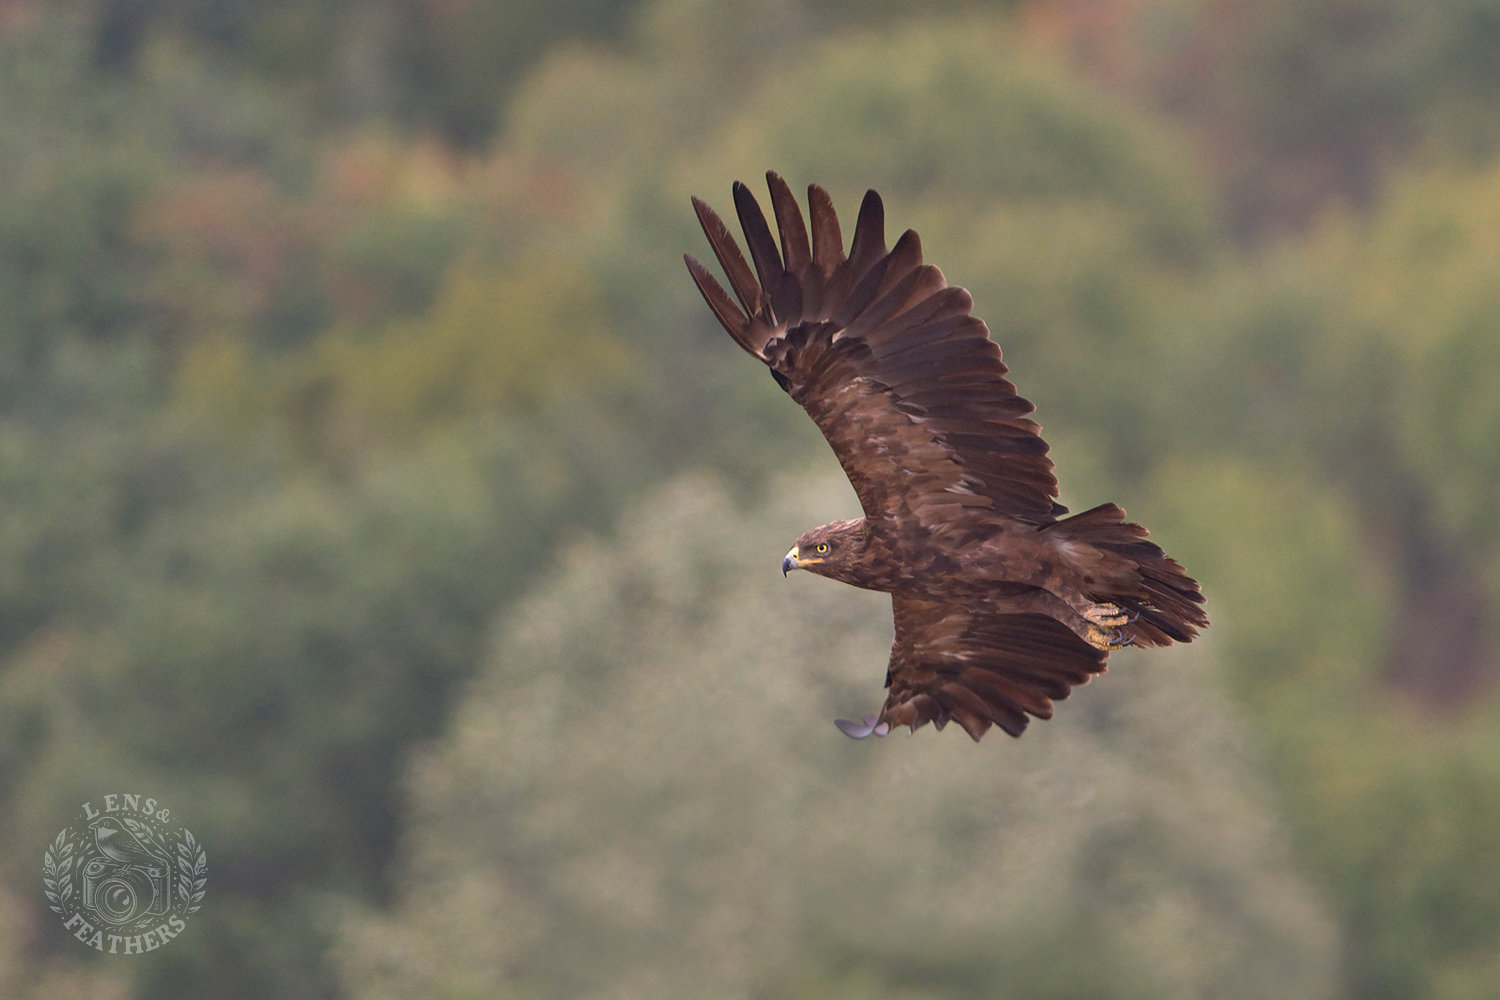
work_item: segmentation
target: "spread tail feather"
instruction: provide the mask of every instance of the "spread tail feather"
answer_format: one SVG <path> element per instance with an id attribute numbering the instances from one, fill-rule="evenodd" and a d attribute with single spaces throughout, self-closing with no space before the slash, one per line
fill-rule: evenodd
<path id="1" fill-rule="evenodd" d="M 1163 646 L 1192 640 L 1209 621 L 1202 608 L 1204 600 L 1199 584 L 1155 543 L 1146 540 L 1147 530 L 1139 524 L 1125 521 L 1125 511 L 1116 504 L 1106 503 L 1041 528 L 1109 554 L 1105 559 L 1113 571 L 1099 593 L 1092 594 L 1095 600 L 1115 603 L 1135 616 L 1133 622 L 1120 628 L 1120 641 L 1145 646 Z"/>

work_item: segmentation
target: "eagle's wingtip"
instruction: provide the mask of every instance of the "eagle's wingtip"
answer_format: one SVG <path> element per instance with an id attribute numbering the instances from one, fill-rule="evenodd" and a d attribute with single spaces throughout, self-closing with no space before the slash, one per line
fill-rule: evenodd
<path id="1" fill-rule="evenodd" d="M 862 722 L 853 722 L 848 720 L 838 719 L 834 720 L 836 726 L 846 735 L 854 739 L 863 739 L 871 735 L 882 737 L 888 734 L 890 729 L 889 724 L 882 722 L 877 723 L 878 713 L 868 713 L 863 716 Z"/>

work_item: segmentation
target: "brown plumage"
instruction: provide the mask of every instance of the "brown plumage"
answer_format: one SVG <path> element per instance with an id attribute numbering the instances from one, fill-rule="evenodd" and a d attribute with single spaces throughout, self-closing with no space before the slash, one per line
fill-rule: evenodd
<path id="1" fill-rule="evenodd" d="M 749 188 L 736 182 L 732 194 L 751 259 L 747 262 L 719 216 L 695 197 L 692 204 L 736 299 L 690 254 L 684 260 L 712 312 L 741 347 L 768 365 L 775 380 L 819 425 L 856 490 L 865 517 L 821 526 L 802 535 L 783 561 L 783 570 L 800 569 L 892 595 L 895 630 L 883 710 L 839 727 L 855 737 L 956 720 L 976 741 L 993 724 L 1018 737 L 1031 717 L 1050 718 L 1053 702 L 1104 669 L 1109 651 L 1124 645 L 1156 646 L 1189 641 L 1208 623 L 1199 586 L 1112 503 L 1065 518 L 1047 446 L 1029 415 L 1034 408 L 1005 377 L 1008 371 L 965 289 L 948 286 L 939 268 L 922 263 L 920 240 L 910 229 L 887 252 L 882 201 L 874 191 L 866 193 L 847 255 L 830 197 L 816 184 L 809 189 L 811 233 L 789 188 L 777 174 L 767 174 L 780 247 Z"/>

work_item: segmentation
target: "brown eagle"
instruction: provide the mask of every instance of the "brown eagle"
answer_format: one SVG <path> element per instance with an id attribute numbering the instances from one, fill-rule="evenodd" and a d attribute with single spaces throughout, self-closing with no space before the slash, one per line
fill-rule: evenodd
<path id="1" fill-rule="evenodd" d="M 695 258 L 684 255 L 693 279 L 715 316 L 738 344 L 768 366 L 775 381 L 811 416 L 829 442 L 858 495 L 865 517 L 817 526 L 798 538 L 781 565 L 892 595 L 895 630 L 882 711 L 838 726 L 850 736 L 885 735 L 892 727 L 957 722 L 976 740 L 993 724 L 1018 737 L 1032 716 L 1050 719 L 1054 702 L 1105 669 L 1109 651 L 1127 645 L 1160 646 L 1189 641 L 1207 624 L 1199 585 L 1112 502 L 1066 518 L 1050 458 L 1028 403 L 1005 377 L 1009 371 L 964 288 L 948 286 L 939 268 L 923 263 L 919 237 L 910 229 L 886 250 L 883 202 L 872 189 L 864 198 L 847 255 L 831 199 L 820 186 L 809 187 L 811 235 L 789 186 L 776 173 L 767 173 L 780 247 L 750 189 L 736 182 L 732 195 L 754 270 L 717 214 L 696 197 L 692 204 L 739 305 Z"/>

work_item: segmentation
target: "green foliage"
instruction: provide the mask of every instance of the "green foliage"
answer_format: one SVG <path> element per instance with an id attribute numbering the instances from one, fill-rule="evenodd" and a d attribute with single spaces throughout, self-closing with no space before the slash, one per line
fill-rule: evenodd
<path id="1" fill-rule="evenodd" d="M 496 130 L 504 97 L 548 45 L 570 39 L 601 39 L 619 37 L 636 5 L 630 0 L 566 0 L 548 5 L 511 3 L 504 0 L 475 0 L 445 15 L 436 9 L 412 5 L 406 32 L 392 44 L 396 72 L 407 85 L 403 111 L 414 121 L 438 127 L 455 142 L 473 148 L 482 146 Z"/>
<path id="2" fill-rule="evenodd" d="M 0 182 L 9 195 L 0 205 L 0 412 L 26 411 L 38 419 L 65 419 L 77 393 L 110 395 L 114 380 L 107 371 L 134 350 L 127 372 L 144 359 L 151 373 L 160 376 L 162 355 L 149 353 L 183 336 L 182 326 L 221 322 L 245 310 L 234 300 L 253 293 L 256 275 L 237 274 L 234 289 L 214 288 L 197 273 L 183 275 L 161 236 L 174 224 L 201 233 L 211 227 L 227 244 L 252 245 L 269 234 L 234 216 L 235 210 L 258 213 L 261 227 L 275 226 L 266 174 L 288 181 L 295 179 L 302 122 L 293 109 L 267 105 L 264 94 L 249 87 L 231 87 L 198 59 L 167 48 L 153 52 L 148 68 L 132 79 L 99 74 L 91 64 L 83 24 L 48 9 L 0 36 Z M 306 290 L 289 281 L 288 292 L 259 303 L 263 319 L 275 324 L 295 319 L 288 305 Z M 202 157 L 221 167 L 196 177 L 181 172 Z M 194 303 L 162 302 L 176 286 Z M 94 385 L 83 391 L 81 368 L 94 368 Z M 73 385 L 75 392 L 57 397 L 61 385 Z"/>
<path id="3" fill-rule="evenodd" d="M 735 161 L 757 153 L 789 176 L 816 176 L 830 188 L 868 184 L 872 176 L 889 197 L 930 199 L 955 214 L 978 198 L 1056 205 L 1078 201 L 1100 203 L 1128 212 L 1139 226 L 1157 228 L 1164 249 L 1192 255 L 1200 252 L 1206 235 L 1201 205 L 1191 201 L 1191 182 L 1169 153 L 1169 136 L 1144 127 L 1019 48 L 1010 34 L 991 20 L 975 19 L 832 40 L 795 71 L 776 75 L 745 117 L 745 137 L 730 138 Z"/>
<path id="4" fill-rule="evenodd" d="M 1495 175 L 1438 171 L 1401 178 L 1380 210 L 1367 217 L 1333 213 L 1306 240 L 1218 274 L 1176 321 L 1183 332 L 1163 338 L 1153 364 L 1172 392 L 1157 395 L 1148 424 L 1203 457 L 1175 464 L 1157 501 L 1173 552 L 1201 573 L 1240 693 L 1277 743 L 1277 770 L 1303 854 L 1326 878 L 1347 933 L 1347 978 L 1354 995 L 1378 997 L 1486 997 L 1500 942 L 1500 920 L 1486 905 L 1496 873 L 1487 843 L 1498 801 L 1490 709 L 1429 717 L 1389 700 L 1391 681 L 1425 699 L 1453 701 L 1492 682 L 1499 592 L 1494 586 L 1494 526 L 1487 512 L 1495 495 L 1493 384 L 1500 384 L 1495 358 Z"/>
<path id="5" fill-rule="evenodd" d="M 1493 567 L 1497 539 L 1491 512 L 1499 478 L 1494 444 L 1500 431 L 1492 385 L 1500 384 L 1495 289 L 1500 286 L 1494 251 L 1500 236 L 1496 173 L 1473 175 L 1435 172 L 1400 180 L 1382 210 L 1369 219 L 1330 217 L 1291 265 L 1280 264 L 1277 294 L 1299 303 L 1298 348 L 1279 356 L 1279 419 L 1304 428 L 1303 445 L 1323 458 L 1359 513 L 1369 552 L 1387 561 L 1392 601 L 1386 643 L 1363 654 L 1421 693 L 1425 676 L 1461 686 L 1471 666 L 1492 674 L 1500 603 Z M 1450 733 L 1421 734 L 1416 725 L 1356 688 L 1353 702 L 1325 735 L 1290 734 L 1286 743 L 1302 763 L 1286 777 L 1310 852 L 1335 881 L 1351 940 L 1351 987 L 1368 996 L 1484 996 L 1500 951 L 1500 918 L 1485 887 L 1500 877 L 1488 834 L 1500 803 L 1490 711 L 1443 721 Z M 1263 431 L 1266 420 L 1251 410 L 1243 430 Z M 1306 708 L 1279 716 L 1288 727 L 1309 714 Z M 1362 834 L 1334 835 L 1345 826 Z"/>
<path id="6" fill-rule="evenodd" d="M 1471 688 L 1497 640 L 1495 609 L 1500 599 L 1491 567 L 1497 538 L 1489 511 L 1499 473 L 1492 444 L 1500 428 L 1493 394 L 1483 388 L 1500 378 L 1496 355 L 1494 247 L 1497 235 L 1494 172 L 1465 178 L 1442 172 L 1400 182 L 1382 211 L 1369 219 L 1332 215 L 1311 239 L 1216 281 L 1185 320 L 1193 332 L 1168 340 L 1156 361 L 1184 391 L 1159 399 L 1158 427 L 1205 451 L 1234 440 L 1236 449 L 1268 458 L 1290 452 L 1316 463 L 1354 504 L 1373 554 L 1385 561 L 1409 618 L 1384 655 L 1389 671 L 1441 699 Z"/>
<path id="7" fill-rule="evenodd" d="M 22 843 L 48 837 L 46 826 L 100 786 L 147 783 L 188 817 L 215 857 L 215 906 L 203 910 L 200 949 L 166 950 L 143 976 L 147 994 L 189 987 L 223 996 L 316 995 L 320 946 L 314 886 L 375 898 L 397 830 L 391 782 L 405 746 L 436 731 L 457 682 L 471 670 L 490 612 L 526 579 L 563 524 L 588 523 L 613 490 L 629 488 L 628 450 L 601 439 L 566 464 L 536 445 L 565 430 L 562 426 L 472 428 L 427 439 L 422 455 L 359 463 L 342 483 L 289 474 L 270 460 L 223 462 L 212 441 L 191 434 L 113 455 L 115 482 L 92 480 L 107 507 L 141 475 L 138 525 L 123 537 L 93 541 L 78 555 L 57 552 L 46 566 L 87 576 L 93 590 L 68 595 L 68 580 L 29 575 L 30 588 L 51 584 L 64 592 L 26 592 L 47 614 L 11 668 L 22 672 L 60 642 L 69 654 L 9 700 L 4 752 L 20 802 L 8 830 Z M 253 943 L 236 961 L 215 953 Z M 25 879 L 31 867 L 18 861 L 6 875 Z M 288 920 L 297 933 L 272 932 Z"/>
<path id="8" fill-rule="evenodd" d="M 1158 0 L 1091 18 L 1064 3 L 1039 0 L 1032 6 L 1033 20 L 1074 50 L 1083 70 L 1118 88 L 1122 83 L 1190 125 L 1199 138 L 1203 161 L 1238 236 L 1267 243 L 1280 235 L 1302 232 L 1329 204 L 1375 205 L 1391 166 L 1421 156 L 1487 162 L 1500 146 L 1500 135 L 1492 111 L 1500 80 L 1500 6 L 1493 0 L 1276 0 L 1253 4 L 1200 4 Z"/>
<path id="9" fill-rule="evenodd" d="M 1389 201 L 1371 221 L 1336 220 L 1310 245 L 1309 259 L 1332 284 L 1349 291 L 1341 302 L 1368 338 L 1343 350 L 1348 379 L 1360 378 L 1356 421 L 1377 427 L 1408 478 L 1428 484 L 1433 527 L 1491 553 L 1500 538 L 1492 513 L 1500 461 L 1493 443 L 1500 438 L 1500 398 L 1491 390 L 1500 376 L 1500 173 L 1492 168 L 1480 174 L 1456 176 L 1445 171 L 1409 178 L 1395 185 Z M 1374 296 L 1358 294 L 1360 289 L 1379 289 Z M 1500 589 L 1491 595 L 1500 604 Z"/>
<path id="10" fill-rule="evenodd" d="M 1377 684 L 1380 654 L 1388 639 L 1393 597 L 1361 535 L 1359 522 L 1341 495 L 1304 463 L 1222 456 L 1196 461 L 1180 460 L 1169 465 L 1156 480 L 1158 493 L 1149 499 L 1151 525 L 1170 545 L 1171 554 L 1192 569 L 1210 597 L 1208 611 L 1224 647 L 1236 695 L 1268 715 Z"/>
<path id="11" fill-rule="evenodd" d="M 674 483 L 626 518 L 617 543 L 580 543 L 563 556 L 564 569 L 511 614 L 450 735 L 419 760 L 410 783 L 415 817 L 401 899 L 391 919 L 354 919 L 344 945 L 346 983 L 355 997 L 612 994 L 662 997 L 760 993 L 795 996 L 1266 997 L 1327 995 L 1332 987 L 1334 932 L 1287 864 L 1246 764 L 1247 743 L 1214 690 L 1212 657 L 1200 649 L 1150 660 L 1127 656 L 1019 742 L 991 739 L 977 747 L 954 731 L 854 744 L 827 722 L 876 703 L 889 628 L 888 599 L 811 579 L 781 580 L 774 556 L 808 523 L 849 512 L 847 485 L 830 477 L 778 480 L 768 507 L 738 514 L 721 488 L 695 478 Z"/>
<path id="12" fill-rule="evenodd" d="M 487 0 L 432 4 L 423 0 L 337 0 L 315 3 L 291 0 L 100 0 L 81 5 L 96 64 L 117 76 L 128 76 L 150 60 L 153 48 L 165 44 L 199 50 L 249 84 L 274 87 L 329 122 L 383 120 L 441 134 L 455 143 L 477 149 L 493 136 L 506 92 L 548 45 L 569 38 L 608 38 L 620 36 L 635 5 L 629 0 L 571 0 L 543 5 Z"/>
<path id="13" fill-rule="evenodd" d="M 1500 780 L 1493 705 L 1436 728 L 1388 705 L 1361 705 L 1332 715 L 1309 706 L 1302 711 L 1304 730 L 1289 738 L 1299 765 L 1285 780 L 1305 854 L 1329 878 L 1348 940 L 1347 977 L 1351 993 L 1373 997 L 1430 997 L 1439 1000 L 1492 996 L 1500 954 L 1500 916 L 1491 887 L 1500 876 L 1500 860 L 1492 834 L 1500 815 Z"/>
<path id="14" fill-rule="evenodd" d="M 1040 406 L 1043 422 L 1123 427 L 1139 422 L 1125 393 L 1099 391 L 1102 385 L 1148 377 L 1145 365 L 1163 300 L 1212 259 L 1216 234 L 1204 193 L 1182 164 L 1177 138 L 1158 123 L 1110 105 L 1017 45 L 1014 36 L 993 21 L 967 20 L 831 40 L 798 67 L 772 76 L 747 113 L 727 126 L 706 164 L 720 178 L 749 164 L 771 164 L 796 184 L 812 180 L 830 188 L 850 227 L 863 188 L 876 187 L 886 199 L 891 241 L 907 226 L 921 231 L 928 256 L 976 296 L 976 313 L 986 320 L 1015 370 L 1020 390 Z M 1124 435 L 1110 447 L 1118 470 L 1147 459 Z"/>
<path id="15" fill-rule="evenodd" d="M 491 410 L 530 414 L 557 400 L 558 394 L 586 387 L 599 395 L 617 389 L 630 376 L 633 359 L 610 333 L 597 290 L 565 260 L 531 260 L 496 269 L 462 265 L 451 269 L 429 313 L 420 318 L 393 321 L 374 338 L 331 335 L 322 339 L 300 378 L 314 381 L 348 407 L 394 430 L 426 426 Z"/>
<path id="16" fill-rule="evenodd" d="M 1162 303 L 1215 257 L 1216 233 L 1204 194 L 1178 157 L 1178 140 L 1158 124 L 1108 104 L 1023 48 L 1003 25 L 979 17 L 810 39 L 795 59 L 785 47 L 752 60 L 748 43 L 726 44 L 770 30 L 751 4 L 673 3 L 653 7 L 642 22 L 643 59 L 574 48 L 551 57 L 521 90 L 510 114 L 510 140 L 528 155 L 566 166 L 590 220 L 591 256 L 619 331 L 671 385 L 651 395 L 669 403 L 671 420 L 651 429 L 683 452 L 735 471 L 766 466 L 765 441 L 779 441 L 778 451 L 822 449 L 816 434 L 761 374 L 736 356 L 681 276 L 680 252 L 706 253 L 682 194 L 692 191 L 727 212 L 729 181 L 742 178 L 760 190 L 760 168 L 771 165 L 797 186 L 814 181 L 828 188 L 842 211 L 848 238 L 863 189 L 874 186 L 885 196 L 891 241 L 907 226 L 919 227 L 932 257 L 975 292 L 979 310 L 1018 369 L 1021 389 L 1042 407 L 1044 419 L 1123 427 L 1138 423 L 1126 394 L 1098 392 L 1101 382 L 1145 375 Z M 1123 433 L 1106 451 L 1120 468 L 1141 467 L 1146 451 Z M 700 44 L 691 35 L 705 18 L 722 14 L 744 30 L 715 30 Z"/>
<path id="17" fill-rule="evenodd" d="M 36 867 L 24 849 L 0 867 L 0 993 L 22 996 L 315 996 L 340 990 L 326 955 L 341 905 L 372 909 L 337 931 L 347 990 L 493 994 L 497 955 L 542 991 L 575 992 L 562 968 L 656 996 L 676 982 L 745 984 L 794 997 L 1316 995 L 1452 1000 L 1491 996 L 1500 975 L 1495 707 L 1482 697 L 1500 632 L 1496 529 L 1500 189 L 1494 167 L 1374 173 L 1402 148 L 1438 163 L 1482 163 L 1494 148 L 1492 2 L 1127 6 L 926 4 L 917 18 L 885 1 L 663 0 L 649 4 L 130 2 L 8 6 L 0 21 L 0 755 L 5 842 L 40 845 L 100 785 L 147 785 L 178 803 L 217 858 L 201 925 L 132 970 L 96 968 L 25 923 Z M 686 195 L 728 208 L 728 184 L 769 168 L 830 187 L 849 233 L 864 188 L 883 191 L 892 233 L 913 225 L 952 281 L 966 285 L 1048 430 L 1073 507 L 1117 498 L 1206 584 L 1214 630 L 1181 655 L 1130 658 L 1017 745 L 935 736 L 848 746 L 823 720 L 870 705 L 888 619 L 879 600 L 779 581 L 772 562 L 801 527 L 855 508 L 772 473 L 826 452 L 810 422 L 719 331 L 681 270 L 681 251 L 706 255 Z M 1185 138 L 1047 56 L 1035 39 L 1070 18 L 1086 39 L 1082 70 L 1112 80 L 1121 31 L 1154 30 L 1145 67 L 1194 134 Z M 461 718 L 415 772 L 407 889 L 391 895 L 405 755 L 444 728 L 498 613 L 561 553 L 566 565 L 510 622 Z M 1230 258 L 1216 219 L 1313 212 L 1333 190 L 1359 197 L 1296 241 L 1249 259 Z M 708 466 L 731 487 L 676 486 L 625 521 L 619 542 L 564 541 L 609 531 L 626 500 L 677 470 Z M 1232 707 L 1212 694 L 1218 671 L 1261 735 L 1275 794 L 1262 798 Z M 1398 689 L 1472 700 L 1466 711 L 1430 716 L 1390 693 Z M 1284 810 L 1297 856 L 1280 858 L 1271 805 Z M 1297 870 L 1311 872 L 1340 930 L 1330 930 Z"/>
<path id="18" fill-rule="evenodd" d="M 131 333 L 140 309 L 138 288 L 144 269 L 133 253 L 129 234 L 133 205 L 156 177 L 161 165 L 126 87 L 92 85 L 80 36 L 65 18 L 46 18 L 24 33 L 0 37 L 0 186 L 8 195 L 0 204 L 0 408 L 10 409 L 27 394 L 27 383 L 44 370 L 57 340 L 69 336 L 111 340 Z"/>

